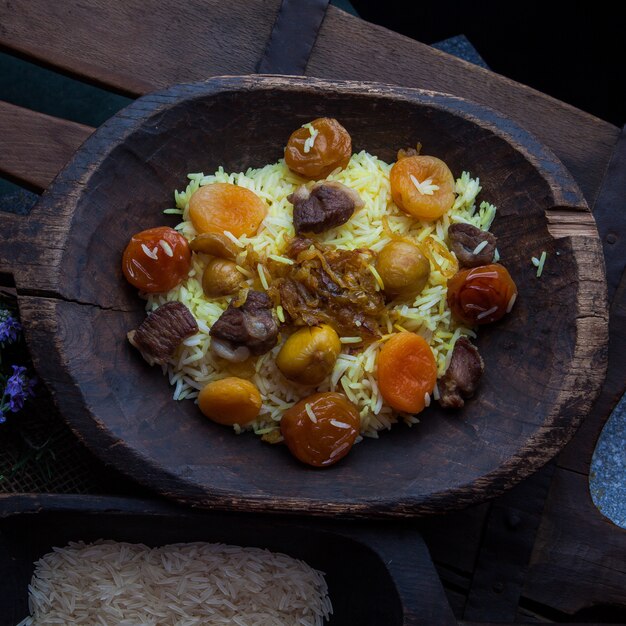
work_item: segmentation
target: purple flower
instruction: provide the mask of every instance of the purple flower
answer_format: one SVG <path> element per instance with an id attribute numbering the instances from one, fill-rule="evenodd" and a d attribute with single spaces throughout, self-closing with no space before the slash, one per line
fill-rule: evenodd
<path id="1" fill-rule="evenodd" d="M 8 408 L 12 412 L 17 412 L 22 409 L 25 401 L 28 397 L 34 396 L 34 387 L 36 383 L 36 379 L 29 379 L 26 375 L 26 368 L 22 366 L 18 366 L 12 365 L 13 374 L 8 378 L 4 392 L 4 396 L 3 400 L 8 400 L 8 405 L 2 404 L 0 410 Z"/>
<path id="2" fill-rule="evenodd" d="M 0 346 L 17 341 L 17 340 L 22 329 L 21 325 L 18 320 L 13 317 L 8 310 L 0 308 Z"/>

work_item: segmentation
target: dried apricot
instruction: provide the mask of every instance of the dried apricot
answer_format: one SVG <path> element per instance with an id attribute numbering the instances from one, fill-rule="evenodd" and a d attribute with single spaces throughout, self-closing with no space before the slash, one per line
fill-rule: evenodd
<path id="1" fill-rule="evenodd" d="M 123 253 L 122 268 L 125 277 L 133 286 L 147 293 L 159 293 L 171 290 L 183 281 L 187 276 L 191 267 L 191 253 L 187 240 L 174 229 L 167 227 L 158 227 L 139 232 L 132 237 Z"/>
<path id="2" fill-rule="evenodd" d="M 433 353 L 427 341 L 419 335 L 409 332 L 401 332 L 388 340 L 383 346 L 378 357 L 377 368 L 377 376 L 379 389 L 384 399 L 393 409 L 415 414 L 421 412 L 427 404 L 427 396 L 434 388 L 437 376 L 437 367 Z"/>
<path id="3" fill-rule="evenodd" d="M 453 176 L 447 165 L 440 159 L 430 156 L 410 156 L 397 161 L 393 166 L 390 172 L 390 178 L 391 192 L 393 200 L 398 207 L 416 218 L 424 220 L 436 220 L 452 207 L 455 199 L 455 185 Z"/>
<path id="4" fill-rule="evenodd" d="M 350 160 L 352 152 L 351 137 L 345 128 L 334 118 L 318 118 L 307 124 L 292 133 L 285 149 L 285 161 L 289 169 L 307 178 L 319 180 L 326 177 L 338 167 L 345 168 Z"/>
<path id="5" fill-rule="evenodd" d="M 237 238 L 243 235 L 251 236 L 256 233 L 268 210 L 267 204 L 251 190 L 229 183 L 213 183 L 199 188 L 191 197 L 189 203 L 189 216 L 198 233 L 217 233 L 222 234 L 227 230 Z"/>
<path id="6" fill-rule="evenodd" d="M 317 467 L 325 467 L 333 464 L 348 454 L 358 435 L 360 428 L 360 418 L 358 408 L 342 394 L 334 392 L 322 392 L 306 397 L 285 412 L 280 423 L 281 433 L 291 453 L 302 462 Z"/>
<path id="7" fill-rule="evenodd" d="M 248 380 L 236 377 L 228 377 L 207 384 L 201 391 L 198 397 L 198 405 L 203 414 L 210 419 L 222 425 L 231 425 L 235 424 L 244 425 L 255 420 L 260 411 L 262 403 L 261 396 L 256 386 Z"/>
<path id="8" fill-rule="evenodd" d="M 517 296 L 517 288 L 514 281 L 505 267 L 499 264 L 490 264 L 461 270 L 448 281 L 448 288 L 447 301 L 453 315 L 456 319 L 468 325 L 480 325 L 494 322 L 500 319 L 511 310 Z"/>

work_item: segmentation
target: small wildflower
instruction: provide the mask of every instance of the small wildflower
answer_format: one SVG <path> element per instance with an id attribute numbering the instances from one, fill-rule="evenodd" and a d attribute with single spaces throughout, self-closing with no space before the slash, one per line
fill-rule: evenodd
<path id="1" fill-rule="evenodd" d="M 3 347 L 8 344 L 13 343 L 17 340 L 22 329 L 21 324 L 11 314 L 7 309 L 0 308 L 0 347 Z"/>
<path id="2" fill-rule="evenodd" d="M 36 383 L 36 379 L 27 377 L 25 367 L 12 365 L 13 374 L 7 379 L 0 406 L 0 424 L 6 420 L 6 413 L 10 411 L 15 413 L 22 409 L 27 398 L 34 396 L 34 387 Z"/>

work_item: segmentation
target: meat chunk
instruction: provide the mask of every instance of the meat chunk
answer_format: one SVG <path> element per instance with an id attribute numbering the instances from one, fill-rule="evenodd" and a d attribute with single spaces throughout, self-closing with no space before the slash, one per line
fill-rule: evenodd
<path id="1" fill-rule="evenodd" d="M 179 302 L 168 302 L 159 307 L 146 318 L 136 330 L 130 331 L 127 335 L 129 342 L 140 351 L 145 360 L 151 365 L 165 363 L 171 358 L 182 341 L 198 332 L 198 326 L 194 317 L 187 307 Z"/>
<path id="2" fill-rule="evenodd" d="M 448 230 L 448 234 L 450 242 L 450 246 L 462 267 L 475 267 L 492 263 L 497 244 L 496 237 L 488 231 L 484 231 L 470 224 L 462 223 L 457 223 L 450 226 Z M 474 251 L 478 249 L 478 253 Z M 486 244 L 482 245 L 484 241 Z"/>
<path id="3" fill-rule="evenodd" d="M 294 205 L 293 216 L 294 226 L 296 233 L 320 233 L 333 227 L 341 225 L 350 219 L 355 209 L 363 206 L 363 202 L 357 193 L 348 187 L 338 182 L 333 181 L 314 184 L 310 191 L 304 184 L 287 198 Z"/>
<path id="4" fill-rule="evenodd" d="M 462 337 L 457 340 L 454 348 L 449 366 L 445 373 L 438 381 L 438 387 L 440 396 L 439 403 L 443 408 L 460 408 L 464 406 L 464 399 L 471 397 L 475 393 L 484 370 L 484 362 L 477 349 L 468 339 Z"/>
<path id="5" fill-rule="evenodd" d="M 259 355 L 266 353 L 276 345 L 278 334 L 278 326 L 272 314 L 272 303 L 266 293 L 250 290 L 245 301 L 241 306 L 234 306 L 232 302 L 211 328 L 209 333 L 212 338 L 217 339 L 220 349 L 226 347 L 234 352 L 239 348 L 246 348 L 250 354 Z M 218 352 L 222 357 L 225 353 Z M 241 356 L 243 351 L 238 351 Z"/>

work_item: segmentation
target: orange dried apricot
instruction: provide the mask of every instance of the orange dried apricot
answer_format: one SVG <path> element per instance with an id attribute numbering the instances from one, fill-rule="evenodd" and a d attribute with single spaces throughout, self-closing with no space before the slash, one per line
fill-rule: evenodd
<path id="1" fill-rule="evenodd" d="M 166 292 L 174 288 L 186 278 L 191 268 L 191 253 L 188 242 L 183 236 L 173 229 L 168 227 L 157 227 L 134 234 L 123 252 L 122 269 L 125 277 L 133 286 L 147 293 L 157 293 Z"/>
<path id="2" fill-rule="evenodd" d="M 310 395 L 297 403 L 284 413 L 280 423 L 281 433 L 291 453 L 302 462 L 317 467 L 325 467 L 335 463 L 348 454 L 358 435 L 360 428 L 360 418 L 358 408 L 341 393 L 333 392 L 322 392 Z"/>
<path id="3" fill-rule="evenodd" d="M 244 425 L 254 421 L 260 412 L 262 401 L 259 391 L 255 385 L 249 381 L 238 377 L 228 377 L 207 384 L 201 391 L 198 397 L 198 405 L 203 414 L 211 420 L 223 425 Z"/>
<path id="4" fill-rule="evenodd" d="M 447 301 L 453 315 L 458 320 L 470 326 L 491 323 L 500 319 L 511 310 L 517 296 L 517 289 L 516 285 L 506 268 L 499 264 L 490 264 L 461 270 L 448 281 L 448 288 Z"/>
<path id="5" fill-rule="evenodd" d="M 377 376 L 378 384 L 382 397 L 393 409 L 414 414 L 422 411 L 426 407 L 427 396 L 434 388 L 437 377 L 437 365 L 431 348 L 426 340 L 419 335 L 409 332 L 401 332 L 388 340 L 383 346 L 378 357 L 377 366 Z"/>
<path id="6" fill-rule="evenodd" d="M 251 236 L 255 234 L 267 213 L 268 207 L 266 203 L 251 190 L 229 183 L 213 183 L 199 188 L 191 197 L 189 203 L 189 216 L 198 233 L 216 233 L 223 234 L 225 230 L 237 237 L 244 235 Z"/>
<path id="7" fill-rule="evenodd" d="M 439 218 L 451 208 L 455 199 L 455 184 L 453 176 L 447 165 L 441 160 L 435 157 L 422 155 L 403 158 L 395 163 L 390 172 L 390 182 L 393 201 L 400 209 L 421 220 L 434 220 Z"/>
<path id="8" fill-rule="evenodd" d="M 352 152 L 351 137 L 345 128 L 334 118 L 318 118 L 291 133 L 285 151 L 285 161 L 290 170 L 307 178 L 318 180 L 325 178 L 338 167 L 345 168 L 350 160 Z"/>

